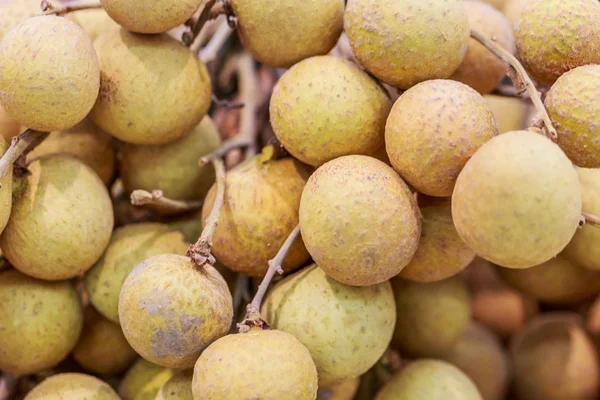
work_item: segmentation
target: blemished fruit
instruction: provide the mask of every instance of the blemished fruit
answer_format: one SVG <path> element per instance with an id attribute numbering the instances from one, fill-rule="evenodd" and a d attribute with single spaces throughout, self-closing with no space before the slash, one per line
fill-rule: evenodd
<path id="1" fill-rule="evenodd" d="M 546 314 L 535 319 L 515 337 L 511 343 L 511 354 L 514 371 L 514 378 L 517 397 L 521 400 L 591 400 L 598 397 L 599 369 L 597 356 L 593 344 L 581 326 L 582 322 L 576 314 L 554 312 Z"/>
<path id="2" fill-rule="evenodd" d="M 131 347 L 126 340 L 118 324 L 107 319 L 91 307 L 86 307 L 84 314 L 85 319 L 82 332 L 79 340 L 72 353 L 73 357 L 83 368 L 92 373 L 109 375 L 118 374 L 126 370 L 129 365 L 136 359 L 138 355 Z"/>
<path id="3" fill-rule="evenodd" d="M 354 155 L 341 157 L 324 164 L 309 179 L 302 194 L 299 213 L 302 238 L 314 261 L 330 276 L 340 282 L 348 285 L 365 286 L 383 282 L 398 274 L 411 260 L 417 249 L 421 232 L 421 223 L 416 202 L 405 182 L 387 165 L 373 157 Z"/>
<path id="4" fill-rule="evenodd" d="M 160 389 L 169 379 L 175 375 L 176 371 L 156 365 L 140 357 L 126 373 L 118 388 L 119 396 L 124 400 L 155 400 Z"/>
<path id="5" fill-rule="evenodd" d="M 498 128 L 492 112 L 483 97 L 473 89 L 462 83 L 450 80 L 432 80 L 418 84 L 403 93 L 393 106 L 386 123 L 385 132 L 385 143 L 387 152 L 394 169 L 411 185 L 419 192 L 431 196 L 446 197 L 452 194 L 457 177 L 471 156 L 486 142 L 498 135 Z M 457 121 L 461 122 L 457 130 Z"/>
<path id="6" fill-rule="evenodd" d="M 12 208 L 12 200 L 13 168 L 11 165 L 7 171 L 5 176 L 0 179 L 1 188 L 0 189 L 0 233 L 2 233 L 8 222 Z M 0 137 L 0 155 L 4 155 L 9 147 L 9 145 L 3 137 Z"/>
<path id="7" fill-rule="evenodd" d="M 544 84 L 551 85 L 564 73 L 578 66 L 600 63 L 600 3 L 596 0 L 530 0 L 521 11 L 519 19 L 514 28 L 515 40 L 518 58 L 533 78 Z"/>
<path id="8" fill-rule="evenodd" d="M 507 73 L 507 65 L 494 54 L 475 39 L 470 38 L 469 47 L 461 64 L 454 72 L 450 78 L 466 84 L 483 94 L 489 93 L 498 86 Z M 487 36 L 495 38 L 496 43 L 511 53 L 515 53 L 515 48 L 512 25 L 502 13 L 491 5 L 475 0 L 466 0 L 464 2 L 469 18 L 469 27 Z"/>
<path id="9" fill-rule="evenodd" d="M 47 378 L 34 388 L 25 398 L 25 400 L 61 400 L 65 399 L 98 400 L 121 400 L 109 384 L 93 376 L 79 373 L 62 373 Z"/>
<path id="10" fill-rule="evenodd" d="M 7 225 L 0 238 L 0 246 L 4 255 L 14 267 L 22 272 L 39 279 L 58 280 L 74 277 L 87 270 L 99 259 L 109 242 L 113 227 L 113 213 L 112 204 L 106 187 L 92 169 L 73 157 L 61 155 L 53 155 L 39 158 L 28 165 L 29 172 L 20 191 L 15 194 L 11 216 Z"/>
<path id="11" fill-rule="evenodd" d="M 21 129 L 21 125 L 8 114 L 4 109 L 0 103 L 0 135 L 7 141 L 11 141 L 12 138 L 20 133 Z"/>
<path id="12" fill-rule="evenodd" d="M 120 26 L 109 16 L 103 8 L 99 8 L 93 9 L 80 10 L 66 14 L 65 17 L 79 25 L 90 38 L 92 42 L 103 33 L 112 30 L 119 29 Z"/>
<path id="13" fill-rule="evenodd" d="M 101 258 L 87 273 L 85 277 L 85 287 L 91 302 L 98 311 L 114 323 L 119 323 L 118 306 L 119 296 L 124 282 L 131 271 L 140 263 L 153 256 L 163 254 L 184 254 L 188 247 L 181 232 L 173 230 L 167 224 L 153 223 L 141 223 L 120 227 L 114 230 L 109 244 Z"/>
<path id="14" fill-rule="evenodd" d="M 229 269 L 257 277 L 264 276 L 268 268 L 268 261 L 274 257 L 289 235 L 298 224 L 298 211 L 303 189 L 311 172 L 310 168 L 291 158 L 286 158 L 264 163 L 257 157 L 253 157 L 233 169 L 227 173 L 224 204 L 221 210 L 219 222 L 214 233 L 212 251 L 216 258 Z M 282 265 L 284 271 L 291 271 L 306 262 L 310 257 L 300 237 L 293 244 Z M 202 222 L 207 219 L 212 209 L 216 195 L 216 186 L 213 186 L 206 197 L 202 212 Z"/>
<path id="15" fill-rule="evenodd" d="M 28 128 L 46 132 L 67 129 L 78 123 L 89 113 L 99 93 L 100 73 L 98 61 L 90 39 L 78 25 L 61 17 L 51 16 L 41 16 L 28 19 L 20 23 L 7 33 L 0 43 L 0 102 L 10 116 Z"/>
<path id="16" fill-rule="evenodd" d="M 218 340 L 203 351 L 195 365 L 192 387 L 194 399 L 218 400 L 283 399 L 292 397 L 298 400 L 314 400 L 316 396 L 318 380 L 315 364 L 308 350 L 300 341 L 290 334 L 279 330 L 263 330 L 259 328 L 252 328 L 249 332 L 229 335 Z"/>
<path id="17" fill-rule="evenodd" d="M 375 364 L 387 348 L 392 336 L 396 316 L 393 294 L 389 282 L 363 287 L 353 287 L 339 283 L 331 278 L 318 266 L 312 265 L 278 283 L 267 296 L 261 310 L 262 316 L 272 328 L 284 331 L 293 335 L 308 348 L 317 367 L 320 386 L 328 386 L 361 375 Z"/>
<path id="18" fill-rule="evenodd" d="M 401 89 L 407 89 L 420 82 L 432 79 L 443 79 L 449 77 L 461 63 L 467 50 L 470 34 L 468 16 L 462 0 L 441 1 L 437 0 L 385 0 L 381 1 L 359 0 L 349 0 L 344 14 L 344 26 L 354 53 L 360 64 L 379 79 Z"/>
<path id="19" fill-rule="evenodd" d="M 174 368 L 192 368 L 200 353 L 211 343 L 229 332 L 233 315 L 232 297 L 222 276 L 210 265 L 198 268 L 188 257 L 172 254 L 153 256 L 138 265 L 129 275 L 123 285 L 119 298 L 119 320 L 125 336 L 132 347 L 144 358 L 159 365 Z"/>
<path id="20" fill-rule="evenodd" d="M 483 96 L 493 114 L 498 126 L 499 133 L 505 133 L 511 131 L 526 129 L 526 118 L 528 114 L 528 106 L 522 99 L 511 97 L 488 94 Z"/>
<path id="21" fill-rule="evenodd" d="M 383 146 L 385 125 L 392 103 L 384 89 L 366 73 L 353 63 L 331 56 L 320 56 L 307 59 L 295 65 L 285 73 L 274 88 L 270 104 L 271 123 L 276 136 L 286 149 L 295 157 L 301 161 L 314 166 L 319 166 L 339 156 L 354 154 L 371 155 Z"/>
<path id="22" fill-rule="evenodd" d="M 244 45 L 258 61 L 272 67 L 287 68 L 308 57 L 327 54 L 335 45 L 343 29 L 344 0 L 291 0 L 233 0 L 231 4 L 236 17 L 239 37 Z"/>
<path id="23" fill-rule="evenodd" d="M 482 146 L 465 165 L 457 180 L 452 199 L 452 217 L 458 232 L 467 245 L 483 258 L 507 268 L 528 268 L 550 260 L 565 248 L 577 230 L 581 220 L 582 204 L 581 187 L 574 167 L 568 158 L 557 145 L 542 135 L 527 131 L 513 131 L 499 135 Z"/>
<path id="24" fill-rule="evenodd" d="M 509 359 L 497 337 L 482 326 L 475 323 L 471 323 L 464 334 L 450 351 L 443 355 L 442 359 L 461 369 L 476 385 L 484 400 L 504 400 L 510 379 L 510 366 Z"/>
<path id="25" fill-rule="evenodd" d="M 168 380 L 160 389 L 157 394 L 155 400 L 193 400 L 192 385 L 193 369 L 183 371 L 179 372 Z"/>
<path id="26" fill-rule="evenodd" d="M 439 281 L 455 275 L 468 266 L 474 259 L 475 253 L 467 247 L 458 234 L 452 221 L 450 201 L 444 204 L 425 206 L 420 208 L 422 216 L 422 230 L 418 248 L 409 264 L 400 272 L 399 276 L 408 280 L 420 282 L 430 282 Z"/>
<path id="27" fill-rule="evenodd" d="M 166 34 L 152 35 L 142 35 L 128 32 L 122 29 L 107 32 L 99 36 L 94 43 L 101 71 L 101 84 L 98 99 L 90 114 L 91 120 L 110 134 L 125 142 L 136 144 L 164 144 L 182 137 L 198 125 L 207 112 L 211 102 L 211 83 L 206 67 L 195 55 L 177 41 Z"/>
<path id="28" fill-rule="evenodd" d="M 546 96 L 544 103 L 553 124 L 557 131 L 558 137 L 557 142 L 570 159 L 578 166 L 586 168 L 600 168 L 600 65 L 587 65 L 572 69 L 560 77 L 554 84 Z"/>
<path id="29" fill-rule="evenodd" d="M 94 170 L 107 186 L 111 183 L 115 173 L 116 152 L 112 142 L 112 138 L 88 120 L 84 119 L 82 122 L 69 129 L 58 132 L 53 132 L 39 145 L 31 152 L 26 156 L 31 160 L 42 156 L 54 154 L 68 154 L 78 158 Z"/>
<path id="30" fill-rule="evenodd" d="M 37 0 L 3 0 L 0 4 L 0 42 L 7 32 L 20 22 L 41 12 L 41 2 Z"/>
<path id="31" fill-rule="evenodd" d="M 64 359 L 75 346 L 81 332 L 83 321 L 83 313 L 77 293 L 71 283 L 66 281 L 56 282 L 46 282 L 29 277 L 15 270 L 11 269 L 0 272 L 0 326 L 2 330 L 0 337 L 0 370 L 16 374 L 31 374 L 54 366 Z"/>
<path id="32" fill-rule="evenodd" d="M 503 8 L 503 13 L 508 19 L 511 23 L 513 28 L 520 19 L 520 16 L 522 11 L 525 7 L 526 4 L 533 0 L 508 0 Z"/>
<path id="33" fill-rule="evenodd" d="M 424 359 L 412 362 L 395 374 L 376 396 L 375 400 L 413 400 L 421 398 L 431 400 L 483 400 L 477 388 L 467 375 L 457 368 L 445 361 Z"/>
<path id="34" fill-rule="evenodd" d="M 202 200 L 214 182 L 215 176 L 213 167 L 209 165 L 199 167 L 198 163 L 200 158 L 216 150 L 221 142 L 217 128 L 212 120 L 207 115 L 190 133 L 175 141 L 161 145 L 140 145 L 124 144 L 122 158 L 120 162 L 120 170 L 126 192 L 130 193 L 134 190 L 139 189 L 150 191 L 158 189 L 162 191 L 165 197 L 178 200 Z"/>
<path id="35" fill-rule="evenodd" d="M 319 387 L 316 400 L 352 400 L 356 394 L 358 390 L 360 383 L 360 377 L 354 377 L 356 378 L 351 378 L 330 386 L 328 387 Z"/>

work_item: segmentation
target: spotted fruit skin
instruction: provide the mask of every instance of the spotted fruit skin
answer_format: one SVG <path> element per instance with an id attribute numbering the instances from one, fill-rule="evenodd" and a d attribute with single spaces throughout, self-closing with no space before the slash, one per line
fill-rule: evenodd
<path id="1" fill-rule="evenodd" d="M 79 373 L 62 373 L 50 377 L 46 379 L 26 395 L 25 400 L 51 400 L 74 399 L 113 400 L 121 400 L 109 384 L 93 376 Z"/>

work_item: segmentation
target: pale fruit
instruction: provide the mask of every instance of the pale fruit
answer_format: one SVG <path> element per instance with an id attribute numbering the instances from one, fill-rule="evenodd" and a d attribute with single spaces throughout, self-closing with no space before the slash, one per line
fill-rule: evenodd
<path id="1" fill-rule="evenodd" d="M 8 114 L 4 109 L 0 103 L 0 134 L 5 140 L 10 142 L 12 138 L 20 133 L 21 129 L 21 125 Z"/>
<path id="2" fill-rule="evenodd" d="M 7 224 L 11 214 L 12 206 L 13 168 L 11 165 L 7 170 L 6 175 L 0 179 L 0 232 L 1 234 Z M 9 145 L 3 137 L 0 137 L 0 155 L 4 155 L 9 147 Z"/>
<path id="3" fill-rule="evenodd" d="M 185 371 L 179 372 L 168 380 L 160 389 L 157 394 L 155 400 L 193 400 L 192 386 L 193 370 L 190 369 Z"/>
<path id="4" fill-rule="evenodd" d="M 101 8 L 89 9 L 72 12 L 65 15 L 66 18 L 78 24 L 90 38 L 92 42 L 99 36 L 105 32 L 118 29 L 120 26 L 107 14 L 105 10 Z"/>
<path id="5" fill-rule="evenodd" d="M 4 0 L 0 2 L 0 42 L 5 34 L 16 25 L 20 22 L 41 12 L 41 2 L 37 0 Z"/>
<path id="6" fill-rule="evenodd" d="M 50 377 L 44 380 L 25 396 L 25 400 L 61 400 L 65 399 L 98 400 L 121 400 L 116 392 L 111 388 L 109 384 L 93 376 L 77 373 L 62 373 Z"/>
<path id="7" fill-rule="evenodd" d="M 481 0 L 484 2 L 490 4 L 499 10 L 502 10 L 503 6 L 507 3 L 507 0 Z M 468 1 L 472 1 L 470 0 L 465 0 Z"/>
<path id="8" fill-rule="evenodd" d="M 526 118 L 528 114 L 528 106 L 522 99 L 511 97 L 488 94 L 483 96 L 492 112 L 497 123 L 498 127 L 499 133 L 505 133 L 511 131 L 526 129 Z"/>
<path id="9" fill-rule="evenodd" d="M 151 363 L 140 357 L 126 373 L 118 388 L 118 393 L 123 400 L 155 400 L 160 389 L 169 379 L 175 375 L 175 371 L 171 369 L 165 368 Z"/>
<path id="10" fill-rule="evenodd" d="M 508 0 L 503 8 L 503 12 L 508 19 L 512 23 L 513 28 L 520 19 L 521 13 L 527 3 L 532 0 Z"/>

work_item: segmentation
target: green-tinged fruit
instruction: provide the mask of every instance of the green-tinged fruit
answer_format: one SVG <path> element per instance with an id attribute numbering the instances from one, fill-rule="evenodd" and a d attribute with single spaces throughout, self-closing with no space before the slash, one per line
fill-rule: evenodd
<path id="1" fill-rule="evenodd" d="M 11 165 L 7 170 L 6 175 L 0 179 L 0 233 L 2 233 L 8 222 L 11 212 L 13 199 L 12 201 L 13 173 L 13 168 Z M 0 135 L 0 156 L 5 154 L 10 144 Z"/>
<path id="2" fill-rule="evenodd" d="M 160 388 L 175 374 L 174 370 L 162 367 L 154 364 L 140 357 L 127 372 L 120 384 L 118 390 L 120 397 L 124 400 L 155 400 Z"/>
<path id="3" fill-rule="evenodd" d="M 93 376 L 77 373 L 62 373 L 50 377 L 44 380 L 25 396 L 25 400 L 63 400 L 67 399 L 88 400 L 121 400 L 109 384 Z"/>
<path id="4" fill-rule="evenodd" d="M 106 12 L 103 8 L 99 8 L 95 9 L 90 9 L 80 10 L 66 14 L 65 17 L 79 25 L 90 38 L 92 42 L 99 36 L 105 32 L 118 29 L 120 27 Z"/>
<path id="5" fill-rule="evenodd" d="M 317 400 L 352 400 L 357 393 L 360 382 L 360 377 L 356 377 L 345 380 L 340 383 L 335 384 L 328 387 L 319 387 L 317 394 Z"/>
<path id="6" fill-rule="evenodd" d="M 498 126 L 499 133 L 505 133 L 511 131 L 526 129 L 526 118 L 528 114 L 528 106 L 522 99 L 511 97 L 487 94 L 488 95 L 483 96 L 493 114 Z"/>
<path id="7" fill-rule="evenodd" d="M 193 400 L 192 385 L 193 369 L 183 371 L 179 372 L 171 378 L 161 387 L 156 396 L 155 400 Z"/>

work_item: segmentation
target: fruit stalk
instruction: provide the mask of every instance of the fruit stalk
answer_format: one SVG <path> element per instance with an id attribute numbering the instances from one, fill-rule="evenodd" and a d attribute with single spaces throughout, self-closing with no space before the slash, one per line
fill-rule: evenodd
<path id="1" fill-rule="evenodd" d="M 220 50 L 227 41 L 233 32 L 228 23 L 226 17 L 218 22 L 218 26 L 215 32 L 212 37 L 204 48 L 200 52 L 199 56 L 200 60 L 206 64 L 210 62 L 215 60 Z"/>
<path id="2" fill-rule="evenodd" d="M 26 154 L 32 150 L 46 138 L 50 134 L 47 132 L 42 132 L 29 129 L 23 133 L 13 138 L 10 147 L 0 160 L 0 180 L 6 174 L 8 170 L 21 156 Z"/>
<path id="3" fill-rule="evenodd" d="M 204 6 L 197 20 L 193 23 L 191 31 L 183 34 L 182 39 L 183 44 L 187 47 L 191 47 L 193 45 L 205 24 L 210 20 L 215 18 L 220 14 L 217 12 L 213 12 L 213 7 L 217 2 L 217 0 L 207 0 L 204 2 Z"/>
<path id="4" fill-rule="evenodd" d="M 600 229 L 600 217 L 597 216 L 589 213 L 583 212 L 582 213 L 583 218 L 584 216 L 585 222 L 585 223 Z"/>
<path id="5" fill-rule="evenodd" d="M 154 190 L 150 192 L 143 190 L 134 190 L 130 195 L 131 204 L 135 206 L 156 205 L 168 210 L 169 214 L 176 214 L 196 210 L 202 207 L 203 201 L 190 201 L 176 200 L 165 197 L 162 190 Z"/>
<path id="6" fill-rule="evenodd" d="M 48 1 L 44 0 L 41 6 L 43 11 L 43 15 L 63 15 L 72 12 L 81 10 L 102 8 L 99 2 L 87 3 L 82 3 L 78 1 L 62 4 L 61 7 L 53 8 L 51 4 Z"/>

